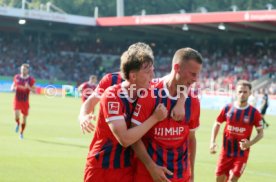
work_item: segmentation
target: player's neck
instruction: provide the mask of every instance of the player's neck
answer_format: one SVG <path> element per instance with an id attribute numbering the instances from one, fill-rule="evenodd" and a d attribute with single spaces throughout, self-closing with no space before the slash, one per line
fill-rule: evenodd
<path id="1" fill-rule="evenodd" d="M 26 78 L 30 75 L 26 74 L 20 73 L 22 74 L 19 75 L 23 78 Z"/>
<path id="2" fill-rule="evenodd" d="M 249 104 L 246 102 L 242 102 L 236 101 L 235 104 L 237 106 L 240 108 L 243 108 L 247 106 Z"/>
<path id="3" fill-rule="evenodd" d="M 177 94 L 177 86 L 176 81 L 171 77 L 173 76 L 170 76 L 165 79 L 167 80 L 164 80 L 164 84 L 166 84 L 168 90 L 170 95 L 172 96 L 176 96 Z"/>
<path id="4" fill-rule="evenodd" d="M 134 85 L 129 82 L 130 81 L 125 81 L 123 82 L 122 82 L 121 86 L 124 91 L 125 92 L 126 92 L 128 97 L 132 100 L 136 100 L 137 96 L 137 89 L 133 89 L 137 87 L 132 86 Z"/>

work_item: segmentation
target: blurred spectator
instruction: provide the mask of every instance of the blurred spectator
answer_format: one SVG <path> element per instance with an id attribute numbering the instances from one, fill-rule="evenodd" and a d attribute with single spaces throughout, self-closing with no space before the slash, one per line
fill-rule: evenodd
<path id="1" fill-rule="evenodd" d="M 129 41 L 120 44 L 113 42 L 104 43 L 106 42 L 98 38 L 94 43 L 87 40 L 79 41 L 72 41 L 67 38 L 57 37 L 41 37 L 30 34 L 24 35 L 13 33 L 0 33 L 0 75 L 5 76 L 11 76 L 18 72 L 18 67 L 23 63 L 27 63 L 31 65 L 31 73 L 34 77 L 51 81 L 62 80 L 70 82 L 71 81 L 79 83 L 83 82 L 89 74 L 94 74 L 101 78 L 105 73 L 119 71 L 120 56 L 125 49 L 133 42 Z M 204 44 L 190 45 L 201 52 L 204 58 L 204 68 L 202 71 L 199 82 L 202 89 L 211 87 L 218 88 L 228 88 L 233 89 L 237 80 L 244 79 L 251 81 L 257 79 L 266 74 L 272 74 L 276 72 L 276 54 L 275 50 L 276 46 L 266 46 L 263 44 L 232 44 L 226 45 L 220 44 L 216 46 L 212 42 L 209 46 Z M 175 50 L 184 45 L 175 45 L 170 42 L 162 44 L 155 43 L 153 48 L 155 53 L 155 67 L 156 77 L 161 77 L 170 72 L 170 63 Z M 268 90 L 270 94 L 276 94 L 276 83 L 274 82 L 269 85 Z"/>

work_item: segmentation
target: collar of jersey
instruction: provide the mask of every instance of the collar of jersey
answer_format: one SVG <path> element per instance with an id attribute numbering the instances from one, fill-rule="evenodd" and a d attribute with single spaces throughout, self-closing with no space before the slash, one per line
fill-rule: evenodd
<path id="1" fill-rule="evenodd" d="M 23 77 L 20 73 L 20 78 L 26 79 L 30 76 L 28 75 L 25 77 Z"/>
<path id="2" fill-rule="evenodd" d="M 236 109 L 244 110 L 248 108 L 249 106 L 249 104 L 247 104 L 247 105 L 243 107 L 239 107 L 236 103 L 234 103 L 234 107 L 238 108 Z"/>

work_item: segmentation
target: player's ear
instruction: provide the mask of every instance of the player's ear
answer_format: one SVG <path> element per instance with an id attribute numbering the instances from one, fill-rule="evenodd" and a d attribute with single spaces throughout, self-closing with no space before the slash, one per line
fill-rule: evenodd
<path id="1" fill-rule="evenodd" d="M 134 71 L 130 71 L 129 75 L 129 79 L 132 81 L 135 81 L 136 79 L 136 72 Z"/>
<path id="2" fill-rule="evenodd" d="M 173 68 L 176 73 L 180 72 L 180 65 L 177 63 L 173 65 Z"/>

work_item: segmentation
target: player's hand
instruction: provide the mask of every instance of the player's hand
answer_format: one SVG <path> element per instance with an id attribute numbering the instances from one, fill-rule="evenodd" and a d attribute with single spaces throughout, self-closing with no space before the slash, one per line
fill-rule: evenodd
<path id="1" fill-rule="evenodd" d="M 31 88 L 29 84 L 27 83 L 25 83 L 25 89 L 27 89 L 31 90 Z"/>
<path id="2" fill-rule="evenodd" d="M 217 144 L 215 143 L 211 143 L 210 146 L 210 152 L 211 154 L 215 154 L 217 149 Z"/>
<path id="3" fill-rule="evenodd" d="M 91 120 L 95 120 L 96 119 L 95 115 L 88 114 L 86 115 L 80 115 L 79 118 L 80 126 L 82 130 L 83 134 L 85 134 L 85 132 L 90 133 L 94 131 L 95 130 L 95 126 L 91 123 Z"/>
<path id="4" fill-rule="evenodd" d="M 168 113 L 167 108 L 163 105 L 165 104 L 159 103 L 154 112 L 153 115 L 156 119 L 157 121 L 161 121 L 163 120 L 167 117 Z"/>
<path id="5" fill-rule="evenodd" d="M 182 105 L 183 104 L 178 104 L 172 109 L 171 114 L 171 118 L 172 118 L 176 121 L 183 121 L 185 115 L 185 111 L 184 104 Z"/>
<path id="6" fill-rule="evenodd" d="M 243 139 L 239 142 L 241 150 L 246 150 L 250 147 L 250 143 L 249 140 L 245 139 Z"/>
<path id="7" fill-rule="evenodd" d="M 149 171 L 152 178 L 154 182 L 171 182 L 166 176 L 166 174 L 171 175 L 172 175 L 174 174 L 165 167 L 156 165 L 149 170 Z"/>

